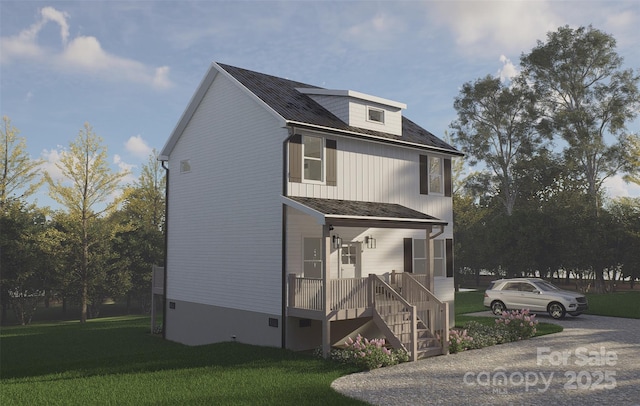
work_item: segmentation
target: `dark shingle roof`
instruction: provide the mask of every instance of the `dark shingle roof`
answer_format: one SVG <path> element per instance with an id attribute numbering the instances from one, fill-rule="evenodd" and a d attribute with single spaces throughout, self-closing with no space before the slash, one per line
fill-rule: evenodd
<path id="1" fill-rule="evenodd" d="M 322 89 L 319 87 L 244 69 L 224 64 L 217 64 L 273 109 L 286 120 L 316 126 L 325 127 L 341 131 L 386 139 L 395 142 L 406 142 L 445 150 L 458 155 L 462 155 L 456 149 L 434 135 L 403 116 L 402 127 L 402 137 L 387 133 L 350 126 L 345 123 L 310 97 L 297 91 L 296 88 L 309 88 Z"/>
<path id="2" fill-rule="evenodd" d="M 352 217 L 378 219 L 391 219 L 409 221 L 419 221 L 437 224 L 447 224 L 446 222 L 434 217 L 398 204 L 371 202 L 329 199 L 302 197 L 288 196 L 288 198 L 323 214 L 327 217 Z"/>

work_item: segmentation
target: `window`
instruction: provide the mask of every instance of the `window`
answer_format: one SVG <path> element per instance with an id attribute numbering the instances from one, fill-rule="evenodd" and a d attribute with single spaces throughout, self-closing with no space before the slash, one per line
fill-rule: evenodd
<path id="1" fill-rule="evenodd" d="M 183 160 L 181 161 L 180 162 L 180 173 L 186 173 L 191 171 L 191 169 L 190 160 Z"/>
<path id="2" fill-rule="evenodd" d="M 427 247 L 425 239 L 413 239 L 413 272 L 417 274 L 425 274 L 427 267 Z"/>
<path id="3" fill-rule="evenodd" d="M 445 256 L 445 249 L 444 240 L 440 239 L 435 239 L 437 240 L 433 240 L 434 252 L 434 276 L 438 277 L 438 276 L 442 277 L 446 277 Z"/>
<path id="4" fill-rule="evenodd" d="M 309 136 L 303 136 L 303 174 L 304 180 L 311 181 L 323 182 L 324 178 L 323 174 L 324 172 L 324 139 L 319 137 Z"/>
<path id="5" fill-rule="evenodd" d="M 367 120 L 370 121 L 380 123 L 384 123 L 384 110 L 372 108 L 373 107 L 367 107 Z"/>
<path id="6" fill-rule="evenodd" d="M 444 193 L 443 158 L 430 156 L 429 159 L 428 171 L 429 189 L 429 193 L 442 194 Z"/>
<path id="7" fill-rule="evenodd" d="M 322 278 L 322 238 L 304 238 L 303 245 L 303 277 L 310 278 Z"/>

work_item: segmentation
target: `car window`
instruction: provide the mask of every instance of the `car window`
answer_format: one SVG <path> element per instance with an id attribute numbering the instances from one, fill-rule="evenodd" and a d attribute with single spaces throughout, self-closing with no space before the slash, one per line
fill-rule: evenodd
<path id="1" fill-rule="evenodd" d="M 519 290 L 519 283 L 515 282 L 508 282 L 510 283 L 506 283 L 502 290 L 517 291 Z"/>
<path id="2" fill-rule="evenodd" d="M 521 283 L 521 287 L 519 288 L 523 291 L 528 292 L 533 292 L 537 291 L 536 287 L 533 285 L 529 283 Z"/>
<path id="3" fill-rule="evenodd" d="M 535 284 L 540 290 L 545 291 L 552 291 L 559 290 L 559 288 L 552 284 L 548 282 L 544 281 L 536 281 Z"/>

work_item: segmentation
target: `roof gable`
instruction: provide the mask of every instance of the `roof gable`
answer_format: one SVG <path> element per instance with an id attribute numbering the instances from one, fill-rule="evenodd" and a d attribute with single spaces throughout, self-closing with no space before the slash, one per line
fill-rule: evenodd
<path id="1" fill-rule="evenodd" d="M 327 89 L 233 66 L 214 62 L 200 84 L 197 90 L 161 152 L 159 160 L 167 160 L 169 155 L 217 74 L 221 73 L 239 85 L 246 93 L 283 122 L 283 127 L 288 124 L 331 131 L 348 135 L 428 149 L 433 149 L 455 155 L 464 155 L 455 148 L 405 117 L 402 117 L 402 133 L 400 137 L 392 134 L 348 125 L 305 93 L 303 89 L 310 89 L 309 93 L 326 91 Z"/>

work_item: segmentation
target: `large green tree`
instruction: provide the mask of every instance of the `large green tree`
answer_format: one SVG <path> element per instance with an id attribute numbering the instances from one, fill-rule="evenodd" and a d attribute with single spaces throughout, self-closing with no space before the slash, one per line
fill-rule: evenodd
<path id="1" fill-rule="evenodd" d="M 467 155 L 469 163 L 473 166 L 480 162 L 484 163 L 492 175 L 492 184 L 508 216 L 513 213 L 521 182 L 520 173 L 515 170 L 517 165 L 522 165 L 533 156 L 543 143 L 543 138 L 535 131 L 536 115 L 533 94 L 528 87 L 515 81 L 509 85 L 503 84 L 499 78 L 488 76 L 472 82 L 465 83 L 453 103 L 459 117 L 451 125 L 454 141 Z"/>
<path id="2" fill-rule="evenodd" d="M 40 175 L 38 171 L 42 161 L 37 159 L 31 159 L 27 152 L 26 139 L 18 136 L 19 130 L 12 125 L 9 116 L 3 116 L 2 128 L 0 130 L 0 206 L 4 205 L 8 198 L 26 198 L 35 193 L 42 184 L 44 180 Z"/>
<path id="3" fill-rule="evenodd" d="M 61 155 L 60 161 L 56 163 L 57 168 L 61 171 L 63 179 L 54 180 L 48 172 L 45 176 L 49 186 L 50 197 L 65 207 L 78 226 L 80 244 L 79 248 L 81 260 L 78 271 L 80 282 L 81 322 L 86 322 L 89 302 L 89 290 L 93 280 L 99 273 L 97 267 L 102 264 L 90 262 L 91 257 L 90 252 L 92 245 L 97 244 L 99 240 L 92 240 L 91 231 L 95 232 L 99 217 L 104 213 L 109 212 L 116 208 L 120 200 L 113 197 L 119 188 L 119 184 L 127 173 L 123 172 L 113 173 L 107 160 L 107 148 L 102 143 L 102 139 L 96 135 L 89 124 L 85 123 L 84 128 L 79 133 L 75 140 L 71 142 L 68 151 L 64 151 Z"/>
<path id="4" fill-rule="evenodd" d="M 573 170 L 585 183 L 595 213 L 603 206 L 600 198 L 603 181 L 609 177 L 630 168 L 625 151 L 629 148 L 629 135 L 625 126 L 637 116 L 640 99 L 638 84 L 640 77 L 630 69 L 623 69 L 623 59 L 616 51 L 616 41 L 612 36 L 590 26 L 574 29 L 566 26 L 548 34 L 546 42 L 539 41 L 530 53 L 521 55 L 522 74 L 535 89 L 544 119 L 542 128 L 548 135 L 558 135 L 566 144 L 564 155 L 567 167 Z"/>
<path id="5" fill-rule="evenodd" d="M 0 283 L 5 294 L 15 313 L 17 321 L 22 324 L 29 324 L 39 302 L 45 294 L 47 276 L 49 272 L 48 265 L 48 259 L 40 244 L 48 225 L 46 217 L 47 211 L 25 203 L 19 199 L 12 199 L 1 206 L 0 226 L 2 230 L 0 234 L 0 244 L 3 248 L 0 254 L 0 260 L 3 264 L 0 276 Z"/>
<path id="6" fill-rule="evenodd" d="M 0 131 L 0 217 L 0 221 L 5 216 L 20 213 L 12 209 L 3 209 L 12 201 L 18 201 L 18 205 L 22 205 L 24 199 L 34 194 L 42 184 L 43 180 L 38 171 L 42 161 L 31 159 L 27 152 L 26 139 L 19 136 L 19 130 L 11 124 L 9 116 L 3 116 Z M 0 289 L 0 303 L 2 307 L 2 317 L 5 318 L 9 299 L 8 292 L 4 284 Z M 0 274 L 4 273 L 2 257 L 4 252 L 7 248 L 4 243 L 0 243 Z M 0 235 L 5 235 L 7 231 L 3 230 L 2 222 L 0 222 Z"/>
<path id="7" fill-rule="evenodd" d="M 128 269 L 131 277 L 131 289 L 128 293 L 128 299 L 136 299 L 143 309 L 147 310 L 149 303 L 151 287 L 152 265 L 163 265 L 164 249 L 165 196 L 165 172 L 157 158 L 157 152 L 154 150 L 141 170 L 140 176 L 133 185 L 125 189 L 122 209 L 114 214 L 114 220 L 121 226 L 113 241 L 113 249 L 120 254 L 118 262 L 123 269 Z"/>

